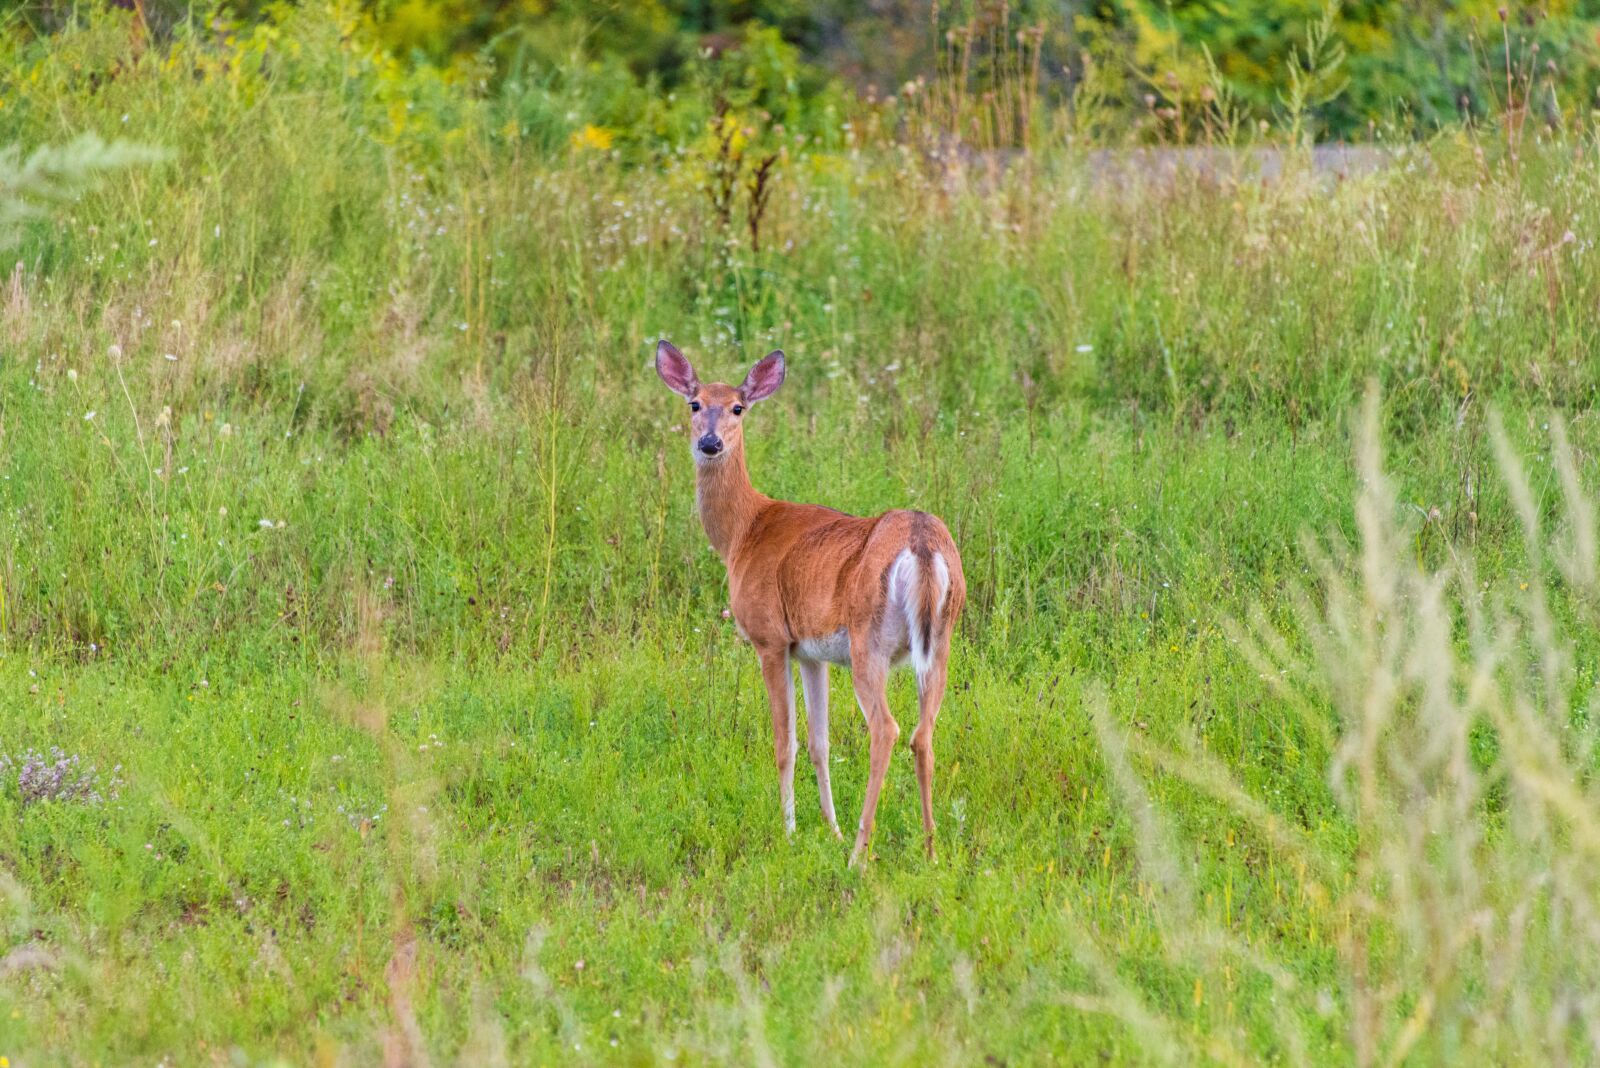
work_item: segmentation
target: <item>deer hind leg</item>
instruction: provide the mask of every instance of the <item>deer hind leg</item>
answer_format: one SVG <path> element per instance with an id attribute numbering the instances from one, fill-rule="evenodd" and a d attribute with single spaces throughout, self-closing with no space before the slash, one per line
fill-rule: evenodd
<path id="1" fill-rule="evenodd" d="M 760 652 L 762 672 L 770 702 L 774 732 L 774 753 L 779 776 L 780 795 L 786 833 L 792 833 L 795 828 L 795 817 L 793 779 L 797 743 L 795 731 L 795 708 L 792 673 L 787 649 Z"/>
<path id="2" fill-rule="evenodd" d="M 843 838 L 837 823 L 831 791 L 829 763 L 829 717 L 828 665 L 824 662 L 801 659 L 798 663 L 805 701 L 808 733 L 808 750 L 816 775 L 822 815 L 836 838 Z"/>
<path id="3" fill-rule="evenodd" d="M 918 678 L 919 702 L 919 721 L 911 739 L 920 794 L 927 856 L 931 860 L 935 858 L 935 824 L 932 802 L 932 786 L 934 767 L 934 729 L 946 683 L 949 649 L 947 641 L 936 647 L 929 669 Z"/>
<path id="4" fill-rule="evenodd" d="M 888 708 L 885 685 L 888 662 L 867 649 L 868 641 L 853 642 L 852 673 L 856 696 L 867 721 L 870 739 L 870 759 L 868 783 L 856 840 L 849 864 L 853 867 L 867 857 L 879 798 L 899 729 Z M 860 648 L 863 652 L 855 653 L 854 648 Z"/>

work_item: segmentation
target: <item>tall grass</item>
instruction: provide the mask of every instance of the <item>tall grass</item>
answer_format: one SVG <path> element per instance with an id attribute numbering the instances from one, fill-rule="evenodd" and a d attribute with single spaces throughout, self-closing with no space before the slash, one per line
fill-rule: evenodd
<path id="1" fill-rule="evenodd" d="M 171 162 L 128 172 L 29 228 L 6 300 L 9 373 L 28 379 L 9 420 L 21 453 L 51 440 L 52 468 L 11 480 L 21 499 L 11 632 L 58 645 L 182 642 L 237 614 L 230 599 L 244 551 L 265 588 L 295 591 L 295 618 L 327 635 L 348 634 L 347 577 L 328 573 L 335 560 L 369 559 L 375 572 L 409 574 L 403 624 L 419 647 L 546 649 L 549 604 L 583 604 L 581 634 L 636 618 L 631 591 L 640 583 L 667 596 L 687 589 L 662 562 L 698 558 L 678 466 L 656 461 L 666 416 L 640 357 L 657 334 L 672 335 L 720 367 L 777 344 L 797 352 L 796 409 L 909 450 L 899 469 L 922 479 L 1022 412 L 1033 430 L 1075 404 L 1180 426 L 1267 418 L 1293 427 L 1335 421 L 1363 380 L 1377 377 L 1399 418 L 1418 424 L 1486 396 L 1582 407 L 1594 394 L 1592 233 L 1597 215 L 1587 141 L 1547 145 L 1512 169 L 1493 143 L 1450 139 L 1403 151 L 1385 172 L 1326 188 L 1309 172 L 1277 182 L 1148 179 L 1049 144 L 1007 174 L 951 172 L 887 141 L 836 154 L 779 138 L 759 252 L 742 222 L 720 227 L 704 188 L 716 138 L 655 170 L 634 169 L 591 149 L 536 156 L 488 102 L 463 93 L 439 104 L 383 66 L 348 82 L 337 72 L 362 57 L 309 12 L 285 28 L 299 44 L 260 69 L 204 43 L 133 52 L 103 24 L 69 32 L 37 61 L 46 74 L 2 119 L 9 137 L 52 140 L 97 123 L 171 150 Z M 462 584 L 444 520 L 537 546 L 538 567 L 478 555 L 469 585 L 492 591 L 511 633 L 448 601 L 420 610 L 420 590 Z M 307 490 L 366 451 L 412 458 L 389 510 L 335 488 L 317 503 L 345 535 L 299 539 Z M 495 456 L 507 481 L 544 487 L 536 510 L 450 480 L 432 450 L 439 437 Z M 121 514 L 117 528 L 53 538 L 77 493 Z M 809 463 L 810 424 L 770 435 L 777 473 Z M 91 89 L 68 74 L 63 57 L 83 52 L 119 73 Z M 649 501 L 599 492 L 604 484 L 654 482 L 661 471 L 669 487 Z M 253 552 L 260 518 L 293 520 L 273 552 Z M 77 606 L 81 561 L 99 560 L 94 609 Z M 607 540 L 659 530 L 658 553 L 621 552 Z M 959 513 L 975 506 L 935 483 L 932 505 Z M 589 498 L 584 523 L 561 541 L 559 518 Z M 396 129 L 384 98 L 412 93 Z M 50 594 L 36 576 L 65 574 L 70 588 Z M 154 589 L 158 614 L 133 610 Z"/>

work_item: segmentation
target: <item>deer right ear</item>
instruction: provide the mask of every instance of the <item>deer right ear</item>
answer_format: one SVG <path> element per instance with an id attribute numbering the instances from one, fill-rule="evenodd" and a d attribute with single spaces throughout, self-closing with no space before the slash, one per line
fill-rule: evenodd
<path id="1" fill-rule="evenodd" d="M 687 398 L 691 398 L 699 391 L 699 384 L 692 366 L 679 350 L 669 342 L 663 339 L 658 342 L 655 360 L 657 372 L 665 384 L 674 391 Z"/>
<path id="2" fill-rule="evenodd" d="M 739 389 L 746 402 L 752 404 L 771 396 L 782 384 L 786 375 L 785 356 L 781 350 L 774 350 L 753 366 Z"/>

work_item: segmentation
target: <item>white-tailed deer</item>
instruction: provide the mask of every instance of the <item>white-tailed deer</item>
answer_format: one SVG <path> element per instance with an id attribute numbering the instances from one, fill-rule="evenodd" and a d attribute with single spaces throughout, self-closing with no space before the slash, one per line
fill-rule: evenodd
<path id="1" fill-rule="evenodd" d="M 795 704 L 790 660 L 798 661 L 805 694 L 810 758 L 815 768 L 823 817 L 839 837 L 831 793 L 828 758 L 828 663 L 847 664 L 870 735 L 870 772 L 851 865 L 867 856 L 878 800 L 899 728 L 887 704 L 886 681 L 890 668 L 909 660 L 916 674 L 921 714 L 911 740 L 918 780 L 928 856 L 935 854 L 932 794 L 934 726 L 945 686 L 950 639 L 966 595 L 959 553 L 945 525 L 931 514 L 894 510 L 872 518 L 855 517 L 824 507 L 771 499 L 751 486 L 741 433 L 746 408 L 774 394 L 785 378 L 784 353 L 775 350 L 757 363 L 739 386 L 700 383 L 688 360 L 665 339 L 657 347 L 656 368 L 663 381 L 690 403 L 690 444 L 696 464 L 696 501 L 705 532 L 727 568 L 731 609 L 740 633 L 756 648 L 771 708 L 785 830 L 794 830 Z"/>

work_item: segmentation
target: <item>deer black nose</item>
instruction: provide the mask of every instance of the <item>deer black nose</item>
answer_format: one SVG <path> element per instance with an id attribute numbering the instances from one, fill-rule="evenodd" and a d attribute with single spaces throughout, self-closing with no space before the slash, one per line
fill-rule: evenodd
<path id="1" fill-rule="evenodd" d="M 706 434 L 699 439 L 697 446 L 702 453 L 708 456 L 718 455 L 723 448 L 723 444 L 720 438 L 713 434 Z"/>

